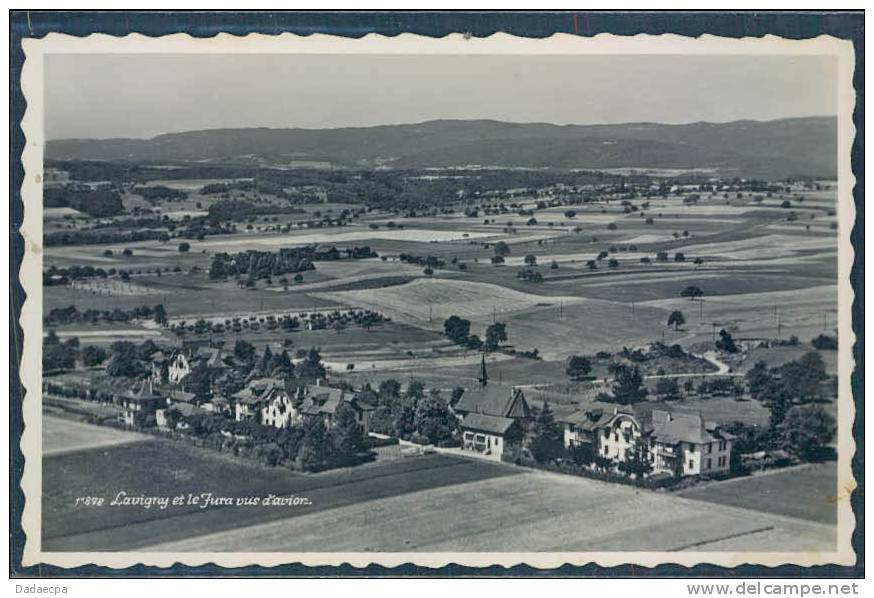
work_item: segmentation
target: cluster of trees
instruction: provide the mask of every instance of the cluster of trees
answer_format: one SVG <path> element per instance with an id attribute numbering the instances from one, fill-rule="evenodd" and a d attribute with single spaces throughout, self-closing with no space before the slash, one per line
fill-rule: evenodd
<path id="1" fill-rule="evenodd" d="M 477 349 L 484 348 L 489 351 L 497 350 L 508 339 L 506 328 L 506 324 L 501 322 L 495 322 L 486 327 L 485 338 L 483 342 L 478 335 L 471 335 L 470 332 L 471 321 L 455 315 L 448 318 L 444 323 L 444 334 L 454 343 L 473 349 Z"/>
<path id="2" fill-rule="evenodd" d="M 441 269 L 446 267 L 446 261 L 435 256 L 427 255 L 429 256 L 420 256 L 402 253 L 398 257 L 399 260 L 405 263 L 421 266 L 433 269 Z"/>
<path id="3" fill-rule="evenodd" d="M 93 324 L 99 322 L 125 322 L 137 319 L 151 319 L 162 325 L 167 323 L 167 313 L 162 303 L 154 306 L 145 305 L 129 309 L 116 308 L 109 310 L 86 309 L 80 312 L 74 305 L 62 308 L 53 308 L 44 317 L 44 324 L 49 326 L 76 323 L 88 323 Z"/>
<path id="4" fill-rule="evenodd" d="M 295 214 L 306 213 L 302 209 L 290 206 L 280 206 L 269 204 L 260 205 L 247 200 L 237 199 L 224 199 L 211 204 L 207 210 L 208 214 L 206 218 L 213 222 L 244 221 L 254 216 L 269 214 Z"/>
<path id="5" fill-rule="evenodd" d="M 306 471 L 319 471 L 356 464 L 370 457 L 363 430 L 357 422 L 354 410 L 346 404 L 341 404 L 337 409 L 328 426 L 321 417 L 306 418 L 302 423 L 281 429 L 249 422 L 239 422 L 217 415 L 205 413 L 195 414 L 183 419 L 189 425 L 185 431 L 216 450 L 228 452 L 240 457 L 254 459 L 267 466 L 277 466 Z"/>
<path id="6" fill-rule="evenodd" d="M 648 390 L 644 384 L 644 378 L 638 366 L 614 362 L 609 365 L 609 371 L 613 378 L 610 393 L 601 393 L 597 396 L 599 401 L 628 405 L 644 401 L 648 395 Z"/>
<path id="7" fill-rule="evenodd" d="M 517 272 L 516 277 L 521 280 L 538 283 L 543 282 L 544 279 L 542 274 L 538 271 L 532 268 L 523 268 Z"/>
<path id="8" fill-rule="evenodd" d="M 141 186 L 133 187 L 131 191 L 133 193 L 139 195 L 153 205 L 161 201 L 179 201 L 187 199 L 188 193 L 184 191 L 160 185 L 154 186 Z"/>
<path id="9" fill-rule="evenodd" d="M 43 339 L 42 364 L 44 372 L 73 369 L 75 367 L 79 352 L 80 343 L 78 337 L 72 337 L 64 341 L 61 340 L 54 331 L 50 331 Z"/>
<path id="10" fill-rule="evenodd" d="M 567 376 L 574 381 L 578 381 L 586 378 L 592 370 L 592 365 L 591 360 L 587 357 L 578 355 L 574 355 L 568 358 L 565 371 Z"/>
<path id="11" fill-rule="evenodd" d="M 752 398 L 768 406 L 770 410 L 770 428 L 777 429 L 793 405 L 815 403 L 824 400 L 826 390 L 823 384 L 829 377 L 826 372 L 825 365 L 820 355 L 815 352 L 809 352 L 800 358 L 770 369 L 764 362 L 759 361 L 746 373 L 746 380 L 749 392 Z"/>
<path id="12" fill-rule="evenodd" d="M 236 233 L 236 225 L 210 221 L 205 217 L 192 218 L 187 216 L 180 223 L 164 218 L 133 219 L 115 220 L 106 223 L 98 222 L 88 229 L 55 231 L 44 235 L 44 241 L 47 246 L 68 246 L 121 243 L 154 240 L 166 242 L 173 238 L 187 238 L 201 240 L 207 236 Z"/>
<path id="13" fill-rule="evenodd" d="M 150 229 L 134 230 L 118 230 L 93 229 L 89 230 L 70 230 L 54 231 L 44 235 L 44 245 L 49 246 L 73 246 L 99 244 L 110 244 L 156 240 L 164 242 L 169 241 L 172 236 L 165 230 L 154 230 Z"/>
<path id="14" fill-rule="evenodd" d="M 460 399 L 463 389 L 456 389 L 448 401 L 441 396 L 439 390 L 434 389 L 426 396 L 422 382 L 412 380 L 403 392 L 400 383 L 393 379 L 382 381 L 377 390 L 365 389 L 364 393 L 376 406 L 371 419 L 371 429 L 376 432 L 423 444 L 433 444 L 439 446 L 452 446 L 458 444 L 458 420 L 449 407 Z"/>
<path id="15" fill-rule="evenodd" d="M 69 207 L 96 217 L 107 217 L 117 215 L 124 210 L 120 194 L 111 186 L 102 186 L 98 188 L 93 188 L 83 185 L 71 184 L 60 187 L 46 187 L 43 192 L 44 207 Z"/>
<path id="16" fill-rule="evenodd" d="M 836 337 L 821 334 L 811 340 L 811 343 L 813 347 L 819 350 L 838 350 L 838 341 Z"/>

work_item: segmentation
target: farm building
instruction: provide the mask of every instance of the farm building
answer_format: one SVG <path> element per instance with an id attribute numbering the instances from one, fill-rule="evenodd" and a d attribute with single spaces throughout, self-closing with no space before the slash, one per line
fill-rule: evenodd
<path id="1" fill-rule="evenodd" d="M 502 386 L 492 386 L 484 385 L 478 389 L 473 389 L 465 392 L 454 409 L 457 414 L 462 417 L 461 427 L 462 431 L 462 449 L 476 452 L 499 459 L 512 447 L 520 443 L 522 435 L 522 422 L 530 416 L 530 408 L 521 389 Z"/>

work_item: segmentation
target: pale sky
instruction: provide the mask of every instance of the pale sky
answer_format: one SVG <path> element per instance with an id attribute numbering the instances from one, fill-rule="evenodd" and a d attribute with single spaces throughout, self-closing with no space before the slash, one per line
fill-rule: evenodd
<path id="1" fill-rule="evenodd" d="M 789 117 L 837 114 L 837 65 L 833 57 L 813 56 L 415 56 L 307 55 L 117 55 L 51 55 L 46 57 L 45 120 L 47 139 L 74 138 L 149 137 L 168 132 L 238 127 L 325 128 L 420 122 L 435 119 L 491 119 L 514 122 L 546 122 L 558 124 L 599 124 L 633 122 L 687 123 L 699 121 L 722 122 L 743 119 L 767 120 Z"/>

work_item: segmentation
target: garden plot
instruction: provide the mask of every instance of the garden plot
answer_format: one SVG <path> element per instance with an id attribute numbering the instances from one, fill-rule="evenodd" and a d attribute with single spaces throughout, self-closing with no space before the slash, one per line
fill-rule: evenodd
<path id="1" fill-rule="evenodd" d="M 467 317 L 507 313 L 525 309 L 540 304 L 576 303 L 582 300 L 575 297 L 550 297 L 521 292 L 486 283 L 438 279 L 420 279 L 409 283 L 388 288 L 322 293 L 315 293 L 314 296 L 343 303 L 372 309 L 389 316 L 396 320 L 418 324 L 434 321 L 433 326 L 438 326 L 451 315 Z"/>

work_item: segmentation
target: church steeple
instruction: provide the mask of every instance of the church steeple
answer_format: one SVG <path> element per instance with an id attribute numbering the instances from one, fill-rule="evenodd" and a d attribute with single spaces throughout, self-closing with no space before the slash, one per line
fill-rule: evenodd
<path id="1" fill-rule="evenodd" d="M 488 383 L 488 377 L 485 358 L 485 353 L 482 354 L 481 369 L 481 373 L 478 379 L 482 387 L 485 387 Z"/>

